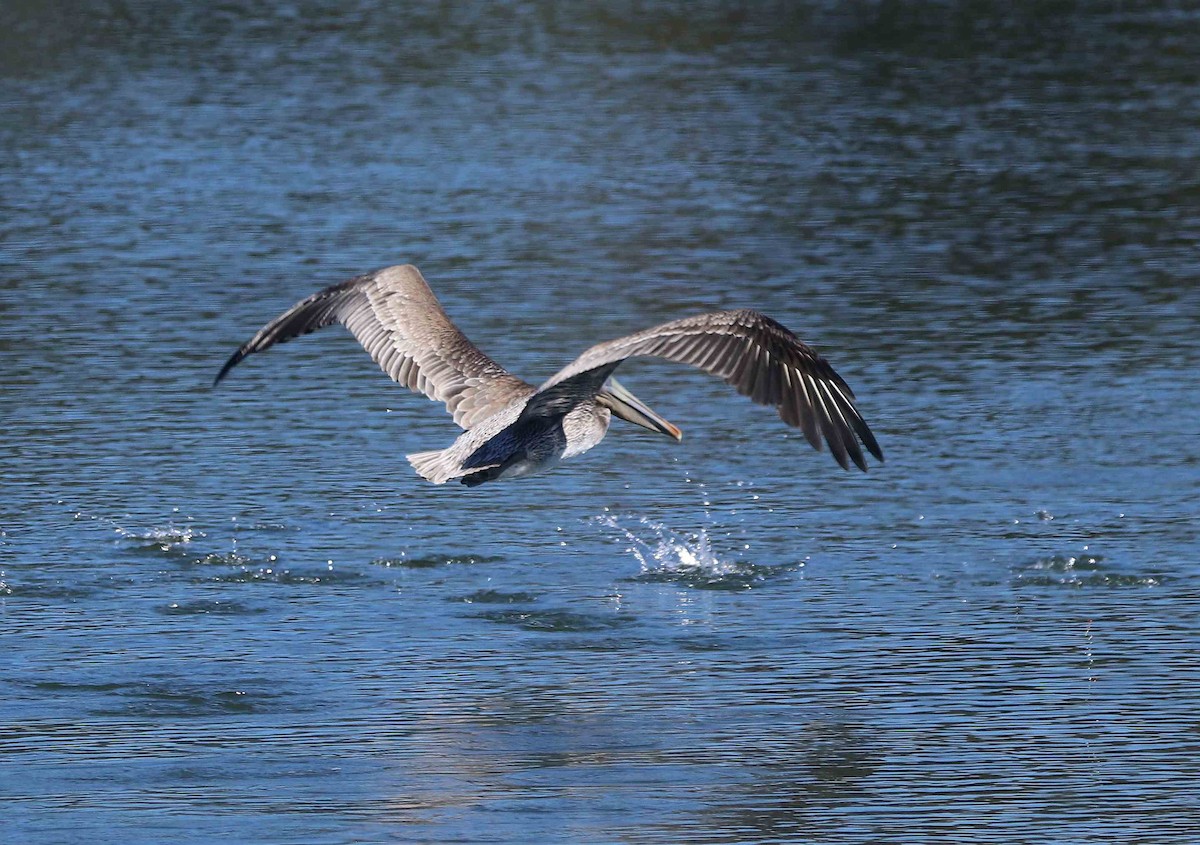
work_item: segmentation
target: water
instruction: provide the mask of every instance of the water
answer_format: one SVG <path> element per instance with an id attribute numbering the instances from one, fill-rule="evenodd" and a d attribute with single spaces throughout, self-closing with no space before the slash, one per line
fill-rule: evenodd
<path id="1" fill-rule="evenodd" d="M 301 4 L 270 9 L 138 3 L 6 4 L 0 12 L 0 409 L 0 788 L 4 842 L 1129 842 L 1200 841 L 1198 458 L 1200 140 L 1194 60 L 1200 17 L 1185 4 L 781 4 L 777 7 L 651 3 L 568 9 L 552 4 Z M 417 263 L 468 334 L 507 367 L 536 382 L 590 343 L 707 308 L 759 307 L 819 346 L 855 389 L 889 460 L 866 475 L 844 473 L 776 419 L 700 373 L 639 361 L 621 378 L 686 433 L 680 445 L 624 427 L 591 454 L 540 477 L 468 490 L 422 484 L 402 455 L 449 444 L 456 430 L 440 409 L 391 385 L 345 333 L 329 330 L 244 362 L 216 392 L 208 386 L 226 356 L 265 321 L 320 286 L 400 260 Z"/>

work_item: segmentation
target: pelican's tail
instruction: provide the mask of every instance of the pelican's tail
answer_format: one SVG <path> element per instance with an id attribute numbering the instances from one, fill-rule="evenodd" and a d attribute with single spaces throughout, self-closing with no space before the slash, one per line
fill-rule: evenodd
<path id="1" fill-rule="evenodd" d="M 423 478 L 435 484 L 442 484 L 454 479 L 461 479 L 464 484 L 471 487 L 500 477 L 506 465 L 499 463 L 492 463 L 479 466 L 464 467 L 453 446 L 446 449 L 409 454 L 406 458 Z"/>
<path id="2" fill-rule="evenodd" d="M 465 474 L 461 467 L 461 462 L 449 454 L 453 448 L 415 453 L 405 456 L 417 473 L 427 480 L 435 484 L 443 484 L 452 479 Z"/>

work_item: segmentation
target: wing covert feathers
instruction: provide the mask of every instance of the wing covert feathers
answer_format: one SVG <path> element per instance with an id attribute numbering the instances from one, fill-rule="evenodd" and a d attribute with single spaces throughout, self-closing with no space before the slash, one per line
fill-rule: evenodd
<path id="1" fill-rule="evenodd" d="M 217 383 L 246 356 L 335 323 L 344 324 L 389 377 L 412 390 L 444 403 L 460 427 L 468 429 L 505 407 L 534 393 L 534 387 L 507 372 L 466 338 L 445 313 L 418 269 L 404 264 L 358 276 L 315 293 L 270 322 L 230 357 L 213 383 Z"/>
<path id="2" fill-rule="evenodd" d="M 720 378 L 757 403 L 774 406 L 785 423 L 801 430 L 814 449 L 821 450 L 823 440 L 838 464 L 847 469 L 852 462 L 864 471 L 868 468 L 862 447 L 882 462 L 882 450 L 857 408 L 853 392 L 823 357 L 775 320 L 751 309 L 710 313 L 681 319 L 594 346 L 542 385 L 527 406 L 527 413 L 544 395 L 548 401 L 561 401 L 565 394 L 598 390 L 604 379 L 628 357 L 651 356 L 691 365 Z"/>

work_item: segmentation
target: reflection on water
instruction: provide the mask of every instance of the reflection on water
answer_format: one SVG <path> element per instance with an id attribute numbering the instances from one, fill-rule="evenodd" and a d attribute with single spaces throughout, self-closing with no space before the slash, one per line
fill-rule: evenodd
<path id="1" fill-rule="evenodd" d="M 1199 840 L 1195 746 L 1197 523 L 1197 256 L 1200 204 L 1194 59 L 1200 16 L 1182 6 L 968 2 L 550 5 L 315 3 L 256 10 L 181 3 L 17 3 L 0 4 L 0 419 L 0 790 L 12 841 L 808 842 L 1023 841 L 1189 843 Z M 421 484 L 402 456 L 448 445 L 457 430 L 440 409 L 391 386 L 344 332 L 321 333 L 263 356 L 214 393 L 210 380 L 231 350 L 267 319 L 317 287 L 402 260 L 419 264 L 451 314 L 484 350 L 535 382 L 594 342 L 703 309 L 757 307 L 821 348 L 852 385 L 889 461 L 852 477 L 720 382 L 665 364 L 633 362 L 621 378 L 687 433 L 682 444 L 615 428 L 602 448 L 543 477 L 469 491 Z"/>

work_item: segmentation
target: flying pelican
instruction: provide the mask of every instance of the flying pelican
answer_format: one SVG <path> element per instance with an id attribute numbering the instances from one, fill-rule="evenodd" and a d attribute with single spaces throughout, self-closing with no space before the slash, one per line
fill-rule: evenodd
<path id="1" fill-rule="evenodd" d="M 882 462 L 881 448 L 857 409 L 852 391 L 824 358 L 773 319 L 752 310 L 719 311 L 671 321 L 646 330 L 594 345 L 538 388 L 509 373 L 476 347 L 450 320 L 416 266 L 402 264 L 363 274 L 309 296 L 270 322 L 230 357 L 214 380 L 214 387 L 246 356 L 337 322 L 345 326 L 391 379 L 444 404 L 464 431 L 449 448 L 406 456 L 419 475 L 438 485 L 457 478 L 467 486 L 542 472 L 597 445 L 605 437 L 612 415 L 680 441 L 682 432 L 635 397 L 611 376 L 628 357 L 652 356 L 691 365 L 719 377 L 756 402 L 775 406 L 784 422 L 799 429 L 819 452 L 822 435 L 838 465 L 848 470 L 850 461 L 866 472 L 867 466 L 859 441 Z"/>

